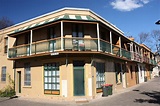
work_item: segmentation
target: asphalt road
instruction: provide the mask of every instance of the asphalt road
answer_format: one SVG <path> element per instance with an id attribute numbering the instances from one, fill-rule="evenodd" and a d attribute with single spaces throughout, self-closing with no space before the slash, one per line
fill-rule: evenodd
<path id="1" fill-rule="evenodd" d="M 0 98 L 0 106 L 160 106 L 160 77 L 158 78 L 156 78 L 149 81 L 135 86 L 130 88 L 128 88 L 121 92 L 122 93 L 115 94 L 111 96 L 98 98 L 88 102 L 89 103 L 84 103 L 66 102 L 54 102 L 43 100 L 36 100 L 17 98 L 10 99 L 8 98 Z"/>

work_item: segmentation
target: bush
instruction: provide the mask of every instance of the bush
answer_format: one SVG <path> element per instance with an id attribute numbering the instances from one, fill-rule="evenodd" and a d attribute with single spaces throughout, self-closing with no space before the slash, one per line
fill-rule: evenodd
<path id="1" fill-rule="evenodd" d="M 5 89 L 0 91 L 0 97 L 11 97 L 15 95 L 15 93 L 14 89 L 6 88 Z"/>
<path id="2" fill-rule="evenodd" d="M 1 90 L 0 91 L 0 97 L 11 97 L 15 95 L 16 93 L 14 89 L 14 82 L 11 78 L 9 74 L 8 76 L 9 81 L 9 85 L 8 85 Z"/>

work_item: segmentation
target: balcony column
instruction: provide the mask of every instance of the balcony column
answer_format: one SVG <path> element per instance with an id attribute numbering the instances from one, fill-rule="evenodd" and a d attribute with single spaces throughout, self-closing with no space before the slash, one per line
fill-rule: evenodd
<path id="1" fill-rule="evenodd" d="M 110 41 L 111 47 L 110 45 L 111 49 L 111 54 L 113 54 L 112 43 L 112 32 L 110 30 Z"/>
<path id="2" fill-rule="evenodd" d="M 135 49 L 134 58 L 137 62 L 137 46 L 135 44 Z"/>
<path id="3" fill-rule="evenodd" d="M 97 32 L 98 44 L 98 51 L 100 51 L 100 43 L 99 30 L 99 23 L 97 23 Z"/>
<path id="4" fill-rule="evenodd" d="M 30 30 L 30 56 L 32 53 L 32 40 L 33 32 L 34 31 Z"/>
<path id="5" fill-rule="evenodd" d="M 143 62 L 143 49 L 141 47 L 140 51 L 141 53 L 141 62 Z"/>
<path id="6" fill-rule="evenodd" d="M 9 44 L 10 40 L 9 42 L 9 37 L 7 37 L 7 41 L 8 39 L 7 43 L 8 47 L 7 45 L 7 58 L 9 58 Z"/>
<path id="7" fill-rule="evenodd" d="M 62 46 L 64 46 L 63 42 L 64 44 L 63 37 L 63 21 L 61 21 L 61 51 L 65 50 L 64 49 L 64 47 Z"/>
<path id="8" fill-rule="evenodd" d="M 119 35 L 119 40 L 120 52 L 120 57 L 122 57 L 122 53 L 121 46 L 121 37 Z"/>
<path id="9" fill-rule="evenodd" d="M 130 45 L 131 59 L 133 60 L 134 58 L 133 46 L 133 42 L 131 42 Z"/>

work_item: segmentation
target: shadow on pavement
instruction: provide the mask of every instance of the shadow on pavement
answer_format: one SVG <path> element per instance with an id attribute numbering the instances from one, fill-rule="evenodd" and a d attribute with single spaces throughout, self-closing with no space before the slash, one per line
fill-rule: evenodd
<path id="1" fill-rule="evenodd" d="M 11 97 L 0 97 L 0 103 L 3 102 L 16 98 L 18 98 L 18 96 L 13 96 Z"/>
<path id="2" fill-rule="evenodd" d="M 148 102 L 146 103 L 160 104 L 160 92 L 156 91 L 151 91 L 153 92 L 141 92 L 140 94 L 146 95 L 150 97 L 152 99 L 142 99 L 144 98 L 139 99 L 135 99 L 134 103 L 135 102 L 141 103 Z"/>

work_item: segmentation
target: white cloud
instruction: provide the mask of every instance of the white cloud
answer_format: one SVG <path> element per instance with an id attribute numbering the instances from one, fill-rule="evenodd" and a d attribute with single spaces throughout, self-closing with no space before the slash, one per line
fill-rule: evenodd
<path id="1" fill-rule="evenodd" d="M 115 1 L 111 2 L 111 4 L 115 10 L 116 9 L 122 11 L 129 11 L 133 10 L 137 8 L 143 7 L 143 5 L 149 3 L 149 0 L 113 0 Z"/>

